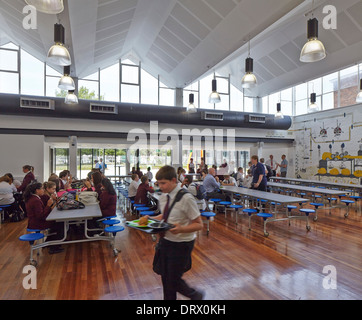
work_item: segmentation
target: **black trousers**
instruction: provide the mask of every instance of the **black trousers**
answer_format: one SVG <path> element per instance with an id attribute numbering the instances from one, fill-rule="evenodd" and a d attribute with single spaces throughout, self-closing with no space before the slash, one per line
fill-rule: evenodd
<path id="1" fill-rule="evenodd" d="M 191 269 L 191 255 L 194 245 L 194 240 L 189 242 L 174 242 L 161 238 L 160 241 L 160 258 L 162 267 L 161 268 L 161 275 L 163 287 L 164 300 L 177 300 L 177 292 L 191 299 L 196 292 L 196 290 L 190 287 L 182 278 L 184 273 Z"/>

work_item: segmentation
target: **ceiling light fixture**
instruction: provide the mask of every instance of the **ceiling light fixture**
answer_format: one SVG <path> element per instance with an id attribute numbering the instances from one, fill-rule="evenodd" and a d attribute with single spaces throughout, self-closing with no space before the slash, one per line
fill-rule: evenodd
<path id="1" fill-rule="evenodd" d="M 26 3 L 35 7 L 37 11 L 48 14 L 57 14 L 61 13 L 64 9 L 63 0 L 25 0 Z"/>
<path id="2" fill-rule="evenodd" d="M 323 44 L 318 38 L 318 21 L 316 18 L 308 19 L 307 28 L 307 34 L 308 40 L 301 51 L 300 60 L 302 62 L 308 63 L 315 62 L 319 61 L 325 58 L 326 56 L 325 48 Z M 313 2 L 312 13 L 313 18 L 314 4 L 314 0 Z"/>
<path id="3" fill-rule="evenodd" d="M 64 66 L 64 74 L 62 78 L 61 78 L 57 87 L 63 90 L 73 90 L 75 89 L 75 85 L 74 81 L 70 76 L 70 66 Z"/>
<path id="4" fill-rule="evenodd" d="M 250 41 L 249 39 L 248 50 L 248 57 L 245 61 L 245 74 L 241 82 L 242 82 L 242 88 L 246 88 L 247 89 L 255 87 L 257 83 L 257 81 L 256 77 L 253 73 L 253 60 L 250 56 Z"/>
<path id="5" fill-rule="evenodd" d="M 48 56 L 48 62 L 51 63 L 62 66 L 67 66 L 71 65 L 71 57 L 68 50 L 67 49 L 64 45 L 64 29 L 63 25 L 57 23 L 57 24 L 54 25 L 54 40 L 55 44 L 49 49 Z"/>
<path id="6" fill-rule="evenodd" d="M 357 96 L 356 101 L 358 103 L 362 103 L 362 77 L 360 80 L 360 91 Z"/>
<path id="7" fill-rule="evenodd" d="M 217 91 L 217 82 L 215 78 L 215 73 L 214 75 L 214 79 L 212 81 L 212 91 L 209 97 L 209 103 L 220 103 L 221 101 L 221 99 L 219 93 Z"/>
<path id="8" fill-rule="evenodd" d="M 281 111 L 281 103 L 277 103 L 277 113 L 275 115 L 275 119 L 283 119 L 284 117 L 284 116 Z"/>
<path id="9" fill-rule="evenodd" d="M 193 113 L 197 112 L 197 108 L 194 104 L 194 94 L 190 93 L 192 94 L 189 94 L 189 104 L 186 111 L 189 113 Z"/>
<path id="10" fill-rule="evenodd" d="M 316 93 L 312 93 L 310 98 L 311 102 L 308 108 L 308 113 L 316 112 L 319 111 L 319 107 L 316 103 Z"/>
<path id="11" fill-rule="evenodd" d="M 65 98 L 65 104 L 73 105 L 78 104 L 78 99 L 74 92 L 74 90 L 69 90 L 67 96 Z"/>

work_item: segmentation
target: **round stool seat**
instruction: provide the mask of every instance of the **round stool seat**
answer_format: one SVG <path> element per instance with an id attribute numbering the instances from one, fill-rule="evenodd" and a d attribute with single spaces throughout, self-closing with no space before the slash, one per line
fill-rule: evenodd
<path id="1" fill-rule="evenodd" d="M 269 213 L 259 213 L 256 215 L 265 219 L 272 217 L 273 217 L 273 215 Z"/>
<path id="2" fill-rule="evenodd" d="M 104 218 L 107 220 L 117 218 L 117 216 L 115 215 L 113 216 L 108 216 Z"/>
<path id="3" fill-rule="evenodd" d="M 252 213 L 256 213 L 258 211 L 256 209 L 246 208 L 247 209 L 243 209 L 243 212 L 250 214 Z"/>
<path id="4" fill-rule="evenodd" d="M 322 198 L 322 196 L 320 195 L 314 195 L 315 198 Z"/>
<path id="5" fill-rule="evenodd" d="M 231 205 L 232 203 L 228 201 L 222 201 L 218 203 L 221 205 Z"/>
<path id="6" fill-rule="evenodd" d="M 307 194 L 302 192 L 297 194 L 300 194 L 298 195 L 304 196 Z"/>
<path id="7" fill-rule="evenodd" d="M 117 232 L 123 231 L 124 229 L 124 227 L 122 226 L 110 226 L 105 228 L 105 232 L 107 232 L 111 233 L 115 236 Z"/>
<path id="8" fill-rule="evenodd" d="M 335 201 L 338 199 L 336 198 L 327 198 L 328 200 Z"/>
<path id="9" fill-rule="evenodd" d="M 355 199 L 357 200 L 362 198 L 361 196 L 349 196 L 350 198 Z"/>
<path id="10" fill-rule="evenodd" d="M 133 205 L 135 201 L 134 200 L 130 200 L 130 201 Z"/>
<path id="11" fill-rule="evenodd" d="M 315 210 L 313 209 L 300 209 L 300 212 L 307 213 L 305 214 L 315 213 Z"/>
<path id="12" fill-rule="evenodd" d="M 27 228 L 27 232 L 33 232 L 38 233 L 42 230 L 38 229 L 33 229 Z"/>
<path id="13" fill-rule="evenodd" d="M 136 210 L 141 212 L 144 211 L 149 211 L 152 209 L 149 207 L 140 207 L 136 208 Z"/>
<path id="14" fill-rule="evenodd" d="M 0 205 L 0 208 L 6 208 L 12 206 L 8 204 L 9 205 Z"/>
<path id="15" fill-rule="evenodd" d="M 213 198 L 209 199 L 209 201 L 214 202 L 219 202 L 222 200 L 217 198 L 216 198 Z"/>
<path id="16" fill-rule="evenodd" d="M 26 234 L 19 237 L 19 240 L 23 241 L 27 241 L 31 243 L 37 240 L 44 238 L 44 234 L 40 233 L 28 233 L 30 234 Z"/>
<path id="17" fill-rule="evenodd" d="M 266 202 L 268 201 L 264 199 L 257 199 L 257 201 Z"/>
<path id="18" fill-rule="evenodd" d="M 148 216 L 155 214 L 155 212 L 154 211 L 150 211 L 146 210 L 147 211 L 140 211 L 140 215 L 143 216 L 150 215 Z"/>
<path id="19" fill-rule="evenodd" d="M 355 202 L 352 200 L 342 200 L 340 201 L 347 204 L 345 205 L 348 205 Z"/>
<path id="20" fill-rule="evenodd" d="M 281 205 L 281 203 L 270 202 L 272 203 L 269 204 L 276 205 L 274 204 L 278 205 Z"/>
<path id="21" fill-rule="evenodd" d="M 146 204 L 134 204 L 134 207 L 138 208 L 139 207 L 146 207 Z"/>
<path id="22" fill-rule="evenodd" d="M 324 204 L 320 203 L 310 203 L 310 205 L 312 205 L 316 207 L 317 208 L 320 206 L 324 206 Z"/>
<path id="23" fill-rule="evenodd" d="M 229 208 L 240 209 L 244 207 L 241 205 L 230 205 Z"/>
<path id="24" fill-rule="evenodd" d="M 213 212 L 201 212 L 201 216 L 208 217 L 206 218 L 214 217 L 216 214 Z"/>
<path id="25" fill-rule="evenodd" d="M 101 222 L 106 225 L 112 226 L 116 224 L 119 224 L 120 222 L 119 220 L 113 219 L 108 219 L 110 220 L 105 220 Z"/>
<path id="26" fill-rule="evenodd" d="M 297 207 L 298 206 L 291 205 L 287 205 L 287 208 L 290 209 L 296 209 Z"/>

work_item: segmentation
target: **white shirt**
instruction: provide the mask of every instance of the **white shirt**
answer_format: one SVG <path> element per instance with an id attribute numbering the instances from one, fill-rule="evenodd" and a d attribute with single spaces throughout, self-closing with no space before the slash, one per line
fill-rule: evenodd
<path id="1" fill-rule="evenodd" d="M 135 197 L 137 193 L 137 190 L 141 182 L 139 179 L 138 181 L 132 180 L 128 188 L 128 197 Z"/>
<path id="2" fill-rule="evenodd" d="M 265 164 L 271 167 L 272 170 L 276 170 L 276 164 L 277 164 L 275 160 L 273 159 L 272 161 L 269 157 L 268 161 L 267 159 Z"/>
<path id="3" fill-rule="evenodd" d="M 1 182 L 0 183 L 0 205 L 12 204 L 15 200 L 13 194 L 13 189 L 11 185 L 7 182 L 3 181 Z"/>
<path id="4" fill-rule="evenodd" d="M 200 210 L 205 210 L 206 208 L 206 203 L 205 199 L 198 199 L 196 198 L 197 194 L 197 187 L 195 183 L 191 183 L 188 187 L 187 190 L 194 196 L 199 209 Z"/>
<path id="5" fill-rule="evenodd" d="M 234 178 L 230 176 L 230 178 L 228 179 L 224 179 L 226 180 L 222 181 L 228 184 L 232 183 L 235 185 L 233 186 L 238 186 L 236 181 L 235 178 Z"/>
<path id="6" fill-rule="evenodd" d="M 167 223 L 174 224 L 180 224 L 181 226 L 185 226 L 189 225 L 192 220 L 194 220 L 200 216 L 200 213 L 197 204 L 193 195 L 191 194 L 185 194 L 180 201 L 175 204 L 170 213 L 168 218 Z M 173 234 L 169 231 L 166 231 L 165 235 L 165 239 L 170 241 L 177 242 L 186 242 L 194 240 L 196 237 L 196 232 L 186 233 Z M 158 207 L 162 215 L 167 202 L 167 194 L 163 193 L 160 197 Z M 170 209 L 173 202 L 178 192 L 181 188 L 177 186 L 168 194 L 170 196 L 169 207 Z"/>
<path id="7" fill-rule="evenodd" d="M 151 183 L 152 180 L 153 178 L 153 173 L 150 171 L 149 170 L 146 174 L 146 175 Z"/>

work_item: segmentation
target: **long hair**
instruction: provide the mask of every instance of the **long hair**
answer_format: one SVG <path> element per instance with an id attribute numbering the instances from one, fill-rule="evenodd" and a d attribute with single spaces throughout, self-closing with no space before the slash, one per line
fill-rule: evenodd
<path id="1" fill-rule="evenodd" d="M 101 181 L 102 186 L 103 186 L 105 191 L 106 191 L 111 195 L 116 195 L 116 192 L 114 188 L 112 183 L 111 182 L 108 178 L 103 178 Z"/>
<path id="2" fill-rule="evenodd" d="M 26 188 L 23 195 L 24 201 L 27 202 L 30 198 L 31 196 L 35 194 L 37 189 L 41 189 L 43 187 L 42 183 L 38 182 L 34 182 L 34 183 L 29 184 Z"/>
<path id="3" fill-rule="evenodd" d="M 92 175 L 94 187 L 95 187 L 100 184 L 102 183 L 102 174 L 99 172 L 94 172 Z"/>

